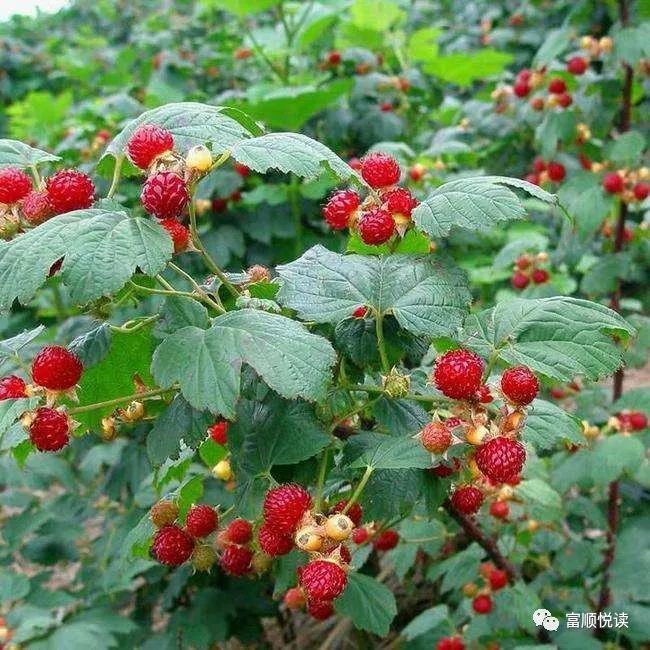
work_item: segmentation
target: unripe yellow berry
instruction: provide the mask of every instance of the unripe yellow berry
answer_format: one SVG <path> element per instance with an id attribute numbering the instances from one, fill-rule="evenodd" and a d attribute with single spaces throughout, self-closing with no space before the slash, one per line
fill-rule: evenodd
<path id="1" fill-rule="evenodd" d="M 341 514 L 337 514 L 329 517 L 325 524 L 325 531 L 328 537 L 337 541 L 342 541 L 348 538 L 354 527 L 352 520 L 348 516 Z"/>
<path id="2" fill-rule="evenodd" d="M 215 563 L 217 558 L 215 550 L 210 546 L 206 544 L 200 544 L 195 547 L 191 557 L 191 562 L 194 569 L 198 571 L 209 571 Z"/>
<path id="3" fill-rule="evenodd" d="M 186 165 L 189 170 L 203 173 L 209 170 L 213 163 L 212 155 L 208 148 L 203 145 L 199 145 L 191 148 L 186 157 Z"/>
<path id="4" fill-rule="evenodd" d="M 218 479 L 225 481 L 228 481 L 232 479 L 234 475 L 229 461 L 227 460 L 222 460 L 215 465 L 212 471 L 213 476 Z"/>
<path id="5" fill-rule="evenodd" d="M 488 433 L 488 429 L 482 425 L 477 426 L 472 426 L 466 431 L 465 438 L 466 442 L 472 445 L 480 445 Z"/>
<path id="6" fill-rule="evenodd" d="M 297 547 L 304 551 L 313 552 L 320 550 L 323 544 L 323 538 L 318 534 L 313 526 L 307 526 L 298 530 L 295 536 L 294 540 Z"/>

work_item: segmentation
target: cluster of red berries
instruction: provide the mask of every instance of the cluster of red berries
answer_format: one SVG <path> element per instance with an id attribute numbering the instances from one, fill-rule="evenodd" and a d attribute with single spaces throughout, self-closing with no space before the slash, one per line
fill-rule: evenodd
<path id="1" fill-rule="evenodd" d="M 566 176 L 566 169 L 563 164 L 555 161 L 546 162 L 538 155 L 533 162 L 533 171 L 525 176 L 524 180 L 536 185 L 542 185 L 551 182 L 559 183 L 563 181 Z"/>
<path id="2" fill-rule="evenodd" d="M 531 281 L 536 285 L 543 284 L 549 281 L 550 277 L 549 271 L 541 266 L 548 261 L 548 255 L 544 251 L 535 255 L 524 254 L 518 257 L 514 264 L 511 279 L 511 283 L 512 287 L 518 290 L 523 290 L 529 285 Z"/>
<path id="3" fill-rule="evenodd" d="M 0 203 L 7 207 L 0 212 L 3 236 L 8 238 L 21 231 L 21 218 L 28 226 L 36 226 L 57 215 L 77 210 L 89 208 L 93 204 L 95 188 L 91 179 L 85 174 L 77 170 L 69 169 L 60 170 L 46 179 L 43 186 L 35 188 L 30 177 L 21 169 L 13 167 L 0 168 Z"/>
<path id="4" fill-rule="evenodd" d="M 480 576 L 483 582 L 483 587 L 478 587 L 480 586 L 473 582 L 468 583 L 463 586 L 463 591 L 464 595 L 472 599 L 472 609 L 478 614 L 484 615 L 490 613 L 493 607 L 492 593 L 500 590 L 507 586 L 509 580 L 507 572 L 497 568 L 490 562 L 484 562 L 479 569 Z"/>
<path id="5" fill-rule="evenodd" d="M 24 413 L 21 420 L 28 432 L 31 441 L 35 448 L 44 452 L 54 452 L 63 449 L 69 442 L 74 423 L 65 411 L 53 407 L 57 399 L 62 395 L 74 398 L 74 389 L 81 377 L 83 370 L 81 362 L 75 354 L 60 346 L 46 346 L 40 350 L 33 360 L 31 368 L 31 377 L 33 384 L 29 385 L 21 378 L 15 375 L 10 375 L 0 379 L 0 400 L 17 399 L 43 394 L 46 399 L 46 405 L 38 408 L 34 411 Z"/>
<path id="6" fill-rule="evenodd" d="M 402 237 L 411 222 L 411 213 L 418 203 L 407 188 L 396 187 L 402 174 L 398 163 L 391 155 L 379 152 L 372 152 L 359 162 L 361 176 L 370 188 L 369 194 L 363 201 L 356 191 L 351 189 L 339 190 L 332 194 L 323 208 L 323 216 L 331 228 L 335 230 L 349 229 L 358 233 L 362 241 L 369 245 L 380 245 L 389 241 L 396 233 Z"/>
<path id="7" fill-rule="evenodd" d="M 641 431 L 648 427 L 648 420 L 647 416 L 644 412 L 640 411 L 625 410 L 617 414 L 617 417 L 619 424 L 621 430 L 626 432 Z"/>
<path id="8" fill-rule="evenodd" d="M 461 637 L 459 636 L 452 636 L 439 639 L 436 645 L 436 650 L 465 650 L 466 647 Z"/>
<path id="9" fill-rule="evenodd" d="M 190 560 L 196 570 L 209 571 L 216 561 L 217 556 L 215 551 L 210 544 L 200 542 L 215 532 L 218 527 L 218 515 L 215 509 L 205 504 L 193 505 L 188 512 L 184 527 L 178 525 L 179 507 L 174 501 L 164 500 L 155 504 L 150 511 L 150 518 L 153 524 L 158 529 L 154 535 L 151 548 L 151 556 L 162 564 L 168 566 L 178 566 Z"/>
<path id="10" fill-rule="evenodd" d="M 602 187 L 606 193 L 611 194 L 619 195 L 623 201 L 627 203 L 644 201 L 650 194 L 650 183 L 647 182 L 649 175 L 645 168 L 636 171 L 622 170 L 606 173 L 602 179 Z"/>

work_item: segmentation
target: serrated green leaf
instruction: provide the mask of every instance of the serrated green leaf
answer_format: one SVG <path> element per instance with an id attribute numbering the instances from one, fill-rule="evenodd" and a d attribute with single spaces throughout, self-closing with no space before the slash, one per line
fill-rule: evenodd
<path id="1" fill-rule="evenodd" d="M 343 464 L 349 468 L 371 467 L 375 469 L 400 469 L 419 468 L 424 469 L 431 466 L 431 456 L 416 439 L 409 437 L 400 437 L 370 432 L 361 432 L 351 437 L 346 443 L 343 449 Z"/>
<path id="2" fill-rule="evenodd" d="M 516 495 L 525 501 L 527 511 L 532 518 L 547 521 L 555 520 L 560 517 L 562 510 L 562 500 L 560 494 L 556 491 L 544 481 L 540 479 L 529 479 L 521 482 L 516 488 Z"/>
<path id="3" fill-rule="evenodd" d="M 60 160 L 60 157 L 32 147 L 16 140 L 4 139 L 0 139 L 0 168 L 5 167 L 12 167 L 25 168 L 38 165 L 45 162 L 54 162 Z"/>
<path id="4" fill-rule="evenodd" d="M 223 9 L 240 17 L 251 15 L 267 10 L 280 2 L 280 0 L 201 0 L 202 4 L 207 7 L 214 7 Z"/>
<path id="5" fill-rule="evenodd" d="M 584 442 L 580 420 L 551 402 L 545 400 L 537 399 L 532 403 L 532 408 L 528 414 L 522 434 L 524 441 L 530 443 L 538 450 L 548 450 L 565 441 L 580 444 Z"/>
<path id="6" fill-rule="evenodd" d="M 449 613 L 447 605 L 441 604 L 430 608 L 420 613 L 405 626 L 400 635 L 408 641 L 420 636 L 446 622 L 451 626 L 451 622 L 449 619 Z"/>
<path id="7" fill-rule="evenodd" d="M 40 325 L 35 328 L 30 330 L 26 330 L 15 336 L 0 341 L 0 358 L 6 356 L 12 356 L 18 353 L 25 346 L 42 334 L 45 329 L 44 325 Z"/>
<path id="8" fill-rule="evenodd" d="M 92 366 L 100 362 L 108 354 L 112 340 L 112 332 L 109 324 L 103 323 L 86 333 L 76 338 L 68 345 L 68 349 L 77 355 L 85 368 Z"/>
<path id="9" fill-rule="evenodd" d="M 168 296 L 159 311 L 160 318 L 156 322 L 154 332 L 156 336 L 163 338 L 184 327 L 193 326 L 203 329 L 207 329 L 210 325 L 209 315 L 206 307 L 194 299 L 184 296 Z"/>
<path id="10" fill-rule="evenodd" d="M 544 42 L 535 55 L 533 62 L 535 68 L 540 68 L 547 65 L 554 59 L 560 56 L 568 46 L 570 42 L 570 37 L 571 31 L 567 28 L 563 27 L 558 29 L 552 30 L 547 33 Z"/>
<path id="11" fill-rule="evenodd" d="M 479 565 L 485 554 L 482 548 L 473 542 L 469 547 L 438 563 L 432 565 L 427 573 L 427 578 L 434 582 L 438 577 L 444 576 L 441 588 L 443 593 L 453 589 L 460 588 L 463 584 L 473 581 L 478 574 Z"/>
<path id="12" fill-rule="evenodd" d="M 489 48 L 484 48 L 479 51 L 457 52 L 427 58 L 423 65 L 423 71 L 450 83 L 465 87 L 470 85 L 477 80 L 492 77 L 501 73 L 514 57 L 509 53 Z"/>
<path id="13" fill-rule="evenodd" d="M 640 157 L 646 147 L 646 140 L 642 133 L 635 131 L 629 131 L 618 136 L 607 149 L 606 157 L 617 167 L 627 167 L 639 165 Z"/>
<path id="14" fill-rule="evenodd" d="M 395 255 L 377 258 L 354 255 L 345 256 L 333 253 L 320 246 L 315 246 L 297 260 L 277 269 L 283 282 L 277 297 L 279 303 L 296 310 L 302 318 L 319 322 L 337 322 L 350 317 L 356 306 L 365 305 L 384 315 L 392 314 L 403 328 L 413 333 L 440 336 L 451 334 L 458 327 L 469 304 L 469 295 L 465 276 L 457 267 L 440 261 L 431 256 L 409 256 Z"/>
<path id="15" fill-rule="evenodd" d="M 634 410 L 640 410 L 650 415 L 650 386 L 645 386 L 641 387 L 632 388 L 626 390 L 622 397 L 612 405 L 612 412 L 618 412 L 625 409 Z"/>
<path id="16" fill-rule="evenodd" d="M 617 479 L 624 474 L 632 475 L 640 466 L 643 461 L 645 452 L 644 445 L 637 437 L 617 433 L 597 442 L 592 452 L 593 456 L 592 463 L 592 477 L 596 485 L 605 485 Z"/>
<path id="17" fill-rule="evenodd" d="M 552 158 L 561 142 L 572 141 L 575 136 L 577 119 L 574 111 L 564 111 L 560 112 L 548 112 L 542 121 L 535 130 L 535 141 L 540 150 L 540 154 L 546 159 Z"/>
<path id="18" fill-rule="evenodd" d="M 620 279 L 628 279 L 630 275 L 633 264 L 632 256 L 627 252 L 620 252 L 605 256 L 600 259 L 586 272 L 581 281 L 580 286 L 582 293 L 590 297 L 606 295 L 614 291 Z"/>

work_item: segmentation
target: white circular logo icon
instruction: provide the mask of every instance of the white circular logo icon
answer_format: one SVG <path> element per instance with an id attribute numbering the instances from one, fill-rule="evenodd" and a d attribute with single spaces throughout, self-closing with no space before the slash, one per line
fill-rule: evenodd
<path id="1" fill-rule="evenodd" d="M 536 610 L 533 614 L 533 620 L 536 626 L 543 626 L 546 630 L 551 631 L 556 631 L 559 627 L 559 620 L 555 617 L 552 616 L 550 611 L 546 609 L 541 608 Z"/>

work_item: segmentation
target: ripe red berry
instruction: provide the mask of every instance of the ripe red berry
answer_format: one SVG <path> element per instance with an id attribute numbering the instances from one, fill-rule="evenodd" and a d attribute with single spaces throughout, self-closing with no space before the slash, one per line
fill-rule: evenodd
<path id="1" fill-rule="evenodd" d="M 62 213 L 89 208 L 93 204 L 95 188 L 91 179 L 85 174 L 76 170 L 69 169 L 59 171 L 47 179 L 46 184 L 48 199 L 54 211 L 58 213 Z"/>
<path id="2" fill-rule="evenodd" d="M 536 156 L 533 162 L 533 169 L 535 172 L 540 173 L 546 170 L 547 164 L 540 156 Z"/>
<path id="3" fill-rule="evenodd" d="M 356 501 L 349 509 L 346 514 L 351 519 L 355 526 L 359 526 L 362 520 L 363 514 L 363 507 Z M 330 508 L 330 514 L 334 514 L 341 513 L 347 505 L 348 501 L 346 500 L 341 500 Z"/>
<path id="4" fill-rule="evenodd" d="M 312 503 L 310 495 L 303 487 L 296 484 L 283 484 L 268 491 L 264 499 L 263 510 L 265 521 L 278 531 L 286 535 L 292 534 L 297 527 L 306 511 L 310 509 Z"/>
<path id="5" fill-rule="evenodd" d="M 54 212 L 47 193 L 43 191 L 31 191 L 23 200 L 21 204 L 22 214 L 27 222 L 34 226 L 41 224 L 54 214 Z"/>
<path id="6" fill-rule="evenodd" d="M 228 420 L 222 420 L 209 427 L 208 432 L 213 441 L 221 445 L 225 445 L 227 442 L 227 435 L 229 424 Z"/>
<path id="7" fill-rule="evenodd" d="M 367 307 L 362 305 L 362 306 L 357 307 L 352 313 L 352 317 L 358 319 L 363 319 L 366 315 L 368 311 Z"/>
<path id="8" fill-rule="evenodd" d="M 453 637 L 445 637 L 439 640 L 436 645 L 436 650 L 465 650 L 465 646 L 461 638 L 457 636 Z"/>
<path id="9" fill-rule="evenodd" d="M 393 106 L 392 102 L 385 101 L 387 102 L 384 102 L 380 103 L 380 111 L 383 112 L 392 112 L 394 107 Z"/>
<path id="10" fill-rule="evenodd" d="M 543 110 L 545 105 L 542 97 L 535 97 L 530 100 L 530 105 L 533 111 L 539 112 Z"/>
<path id="11" fill-rule="evenodd" d="M 225 534 L 228 541 L 234 544 L 246 544 L 252 540 L 252 525 L 244 519 L 239 518 L 234 520 L 226 527 Z"/>
<path id="12" fill-rule="evenodd" d="M 239 47 L 233 51 L 233 57 L 237 60 L 244 60 L 252 56 L 253 53 L 251 49 L 244 47 Z"/>
<path id="13" fill-rule="evenodd" d="M 505 482 L 519 475 L 526 460 L 526 452 L 524 447 L 519 441 L 501 436 L 497 436 L 480 445 L 476 450 L 474 458 L 479 469 L 486 477 L 497 483 Z"/>
<path id="14" fill-rule="evenodd" d="M 26 384 L 21 378 L 14 375 L 9 375 L 0 379 L 0 401 L 8 399 L 15 399 L 27 397 Z"/>
<path id="15" fill-rule="evenodd" d="M 536 185 L 540 185 L 540 177 L 538 174 L 534 173 L 530 173 L 530 174 L 525 175 L 524 180 L 532 184 Z"/>
<path id="16" fill-rule="evenodd" d="M 356 171 L 360 171 L 362 167 L 362 163 L 360 159 L 356 157 L 353 157 L 348 160 L 348 165 L 353 169 Z"/>
<path id="17" fill-rule="evenodd" d="M 621 175 L 615 172 L 611 172 L 604 175 L 602 182 L 602 185 L 606 192 L 614 194 L 622 192 L 624 188 L 624 181 Z"/>
<path id="18" fill-rule="evenodd" d="M 299 577 L 299 583 L 307 594 L 308 600 L 313 601 L 331 601 L 340 595 L 344 590 L 347 584 L 347 573 L 337 564 L 327 560 L 319 559 L 310 561 L 307 565 L 298 569 Z"/>
<path id="19" fill-rule="evenodd" d="M 274 557 L 285 555 L 293 549 L 294 545 L 292 537 L 284 534 L 265 522 L 258 531 L 258 540 L 261 550 L 269 556 Z"/>
<path id="20" fill-rule="evenodd" d="M 550 276 L 549 272 L 545 269 L 536 269 L 532 272 L 531 277 L 535 284 L 543 284 L 549 281 Z"/>
<path id="21" fill-rule="evenodd" d="M 437 359 L 433 374 L 433 379 L 437 388 L 446 396 L 455 399 L 471 399 L 480 387 L 484 366 L 483 360 L 475 353 L 464 349 L 450 350 Z"/>
<path id="22" fill-rule="evenodd" d="M 387 192 L 382 197 L 383 203 L 383 207 L 392 214 L 397 214 L 410 217 L 412 210 L 418 205 L 418 201 L 414 198 L 409 190 L 405 188 L 398 187 Z"/>
<path id="23" fill-rule="evenodd" d="M 178 217 L 184 210 L 189 200 L 189 195 L 184 181 L 177 173 L 166 171 L 160 171 L 149 177 L 144 185 L 141 195 L 141 201 L 144 208 L 148 213 L 160 219 L 168 219 Z"/>
<path id="24" fill-rule="evenodd" d="M 524 366 L 517 366 L 508 369 L 503 372 L 501 379 L 501 389 L 506 397 L 512 402 L 518 405 L 524 406 L 530 404 L 535 398 L 539 391 L 539 383 L 533 372 L 528 368 Z"/>
<path id="25" fill-rule="evenodd" d="M 299 587 L 294 587 L 287 590 L 283 599 L 284 603 L 288 609 L 299 609 L 305 604 L 306 600 L 304 595 L 302 591 Z"/>
<path id="26" fill-rule="evenodd" d="M 234 165 L 234 169 L 238 175 L 239 175 L 243 178 L 247 178 L 250 174 L 251 173 L 251 169 L 247 166 L 244 164 L 236 162 Z"/>
<path id="27" fill-rule="evenodd" d="M 351 564 L 350 563 L 352 559 L 351 553 L 349 549 L 346 545 L 340 544 L 334 548 L 332 552 L 328 554 L 330 558 L 336 554 L 341 558 L 341 560 L 347 564 Z"/>
<path id="28" fill-rule="evenodd" d="M 582 75 L 587 70 L 588 64 L 586 60 L 583 57 L 577 56 L 570 59 L 567 64 L 567 69 L 571 74 L 576 75 Z"/>
<path id="29" fill-rule="evenodd" d="M 494 399 L 491 393 L 489 386 L 485 385 L 482 385 L 477 392 L 476 396 L 479 402 L 483 404 L 491 403 Z"/>
<path id="30" fill-rule="evenodd" d="M 167 130 L 157 125 L 148 124 L 139 126 L 130 137 L 126 148 L 127 154 L 133 163 L 138 167 L 142 169 L 147 169 L 157 157 L 173 149 L 174 143 L 172 134 Z"/>
<path id="31" fill-rule="evenodd" d="M 472 606 L 475 612 L 479 614 L 488 614 L 492 609 L 493 605 L 491 597 L 488 595 L 483 594 L 474 598 L 472 602 Z"/>
<path id="32" fill-rule="evenodd" d="M 32 182 L 29 176 L 21 169 L 10 167 L 0 169 L 0 203 L 9 205 L 15 203 L 24 198 L 29 194 L 32 189 Z"/>
<path id="33" fill-rule="evenodd" d="M 445 423 L 438 421 L 434 421 L 426 424 L 420 433 L 420 441 L 423 447 L 428 451 L 434 454 L 441 454 L 448 449 L 452 442 L 452 433 Z"/>
<path id="34" fill-rule="evenodd" d="M 187 248 L 189 242 L 190 234 L 189 230 L 175 218 L 161 219 L 158 223 L 166 230 L 173 242 L 174 253 L 178 254 L 184 252 Z"/>
<path id="35" fill-rule="evenodd" d="M 170 524 L 159 529 L 156 533 L 154 537 L 151 551 L 154 558 L 162 564 L 169 566 L 179 566 L 189 559 L 195 546 L 193 538 L 185 531 L 176 525 Z"/>
<path id="36" fill-rule="evenodd" d="M 382 208 L 375 208 L 361 214 L 358 224 L 358 228 L 360 236 L 363 242 L 369 245 L 379 245 L 384 243 L 391 238 L 395 230 L 395 223 L 391 214 Z"/>
<path id="37" fill-rule="evenodd" d="M 557 104 L 563 108 L 568 108 L 573 102 L 572 95 L 565 92 L 557 95 Z"/>
<path id="38" fill-rule="evenodd" d="M 419 163 L 415 163 L 409 170 L 409 175 L 412 180 L 416 182 L 420 181 L 424 176 L 426 172 L 426 167 Z"/>
<path id="39" fill-rule="evenodd" d="M 495 568 L 489 575 L 488 581 L 492 590 L 496 591 L 501 589 L 508 584 L 508 576 L 506 572 L 502 570 Z"/>
<path id="40" fill-rule="evenodd" d="M 483 493 L 477 488 L 473 486 L 461 486 L 456 489 L 451 496 L 450 499 L 452 505 L 455 509 L 464 514 L 472 514 L 478 511 L 482 504 L 484 499 Z"/>
<path id="41" fill-rule="evenodd" d="M 253 557 L 253 552 L 249 548 L 232 544 L 227 546 L 222 552 L 220 559 L 220 565 L 224 572 L 229 575 L 237 577 L 245 575 L 251 571 L 251 564 Z"/>
<path id="42" fill-rule="evenodd" d="M 329 601 L 310 601 L 308 602 L 307 609 L 308 613 L 315 619 L 321 621 L 328 619 L 333 615 L 334 611 L 333 604 Z"/>
<path id="43" fill-rule="evenodd" d="M 194 537 L 199 538 L 207 537 L 217 529 L 218 523 L 218 516 L 215 509 L 205 504 L 199 504 L 191 507 L 187 515 L 185 527 L 188 533 Z"/>
<path id="44" fill-rule="evenodd" d="M 60 346 L 47 346 L 42 348 L 33 360 L 31 370 L 34 383 L 52 391 L 63 391 L 71 389 L 78 383 L 83 371 L 82 363 L 75 354 Z"/>
<path id="45" fill-rule="evenodd" d="M 635 198 L 639 201 L 644 201 L 650 194 L 650 184 L 646 183 L 640 182 L 633 185 L 633 193 Z"/>
<path id="46" fill-rule="evenodd" d="M 342 59 L 341 55 L 339 51 L 334 50 L 330 52 L 329 52 L 327 56 L 327 60 L 329 64 L 334 66 L 339 65 Z"/>
<path id="47" fill-rule="evenodd" d="M 548 89 L 550 93 L 555 94 L 561 94 L 565 92 L 567 88 L 565 81 L 559 77 L 555 77 L 550 80 L 548 85 Z"/>
<path id="48" fill-rule="evenodd" d="M 399 541 L 399 534 L 393 530 L 385 530 L 372 540 L 372 544 L 377 551 L 389 551 L 396 547 Z"/>
<path id="49" fill-rule="evenodd" d="M 362 528 L 356 528 L 352 531 L 351 538 L 355 544 L 360 545 L 364 543 L 368 540 L 370 536 L 369 532 L 366 528 L 360 527 Z"/>
<path id="50" fill-rule="evenodd" d="M 553 162 L 549 162 L 547 166 L 547 173 L 550 179 L 555 182 L 559 182 L 563 180 L 566 175 L 566 171 L 565 167 L 561 163 Z"/>
<path id="51" fill-rule="evenodd" d="M 648 420 L 646 414 L 639 411 L 635 411 L 630 414 L 630 422 L 632 430 L 638 431 L 647 428 L 648 424 Z"/>
<path id="52" fill-rule="evenodd" d="M 213 211 L 218 213 L 223 212 L 227 209 L 228 203 L 227 199 L 218 197 L 213 199 L 211 206 Z"/>
<path id="53" fill-rule="evenodd" d="M 506 519 L 509 515 L 509 504 L 505 501 L 500 501 L 498 500 L 491 503 L 489 513 L 494 517 L 498 519 Z"/>
<path id="54" fill-rule="evenodd" d="M 440 464 L 429 469 L 433 474 L 439 478 L 446 478 L 450 476 L 455 473 L 460 466 L 456 467 L 445 464 Z M 457 459 L 454 460 L 457 461 Z"/>
<path id="55" fill-rule="evenodd" d="M 517 73 L 516 80 L 519 81 L 529 82 L 532 76 L 532 71 L 529 69 L 523 68 L 525 69 L 522 69 Z"/>
<path id="56" fill-rule="evenodd" d="M 361 174 L 364 180 L 373 188 L 384 188 L 396 184 L 399 180 L 401 175 L 401 171 L 397 160 L 388 154 L 380 152 L 372 152 L 362 159 Z"/>
<path id="57" fill-rule="evenodd" d="M 531 87 L 527 81 L 518 80 L 514 85 L 512 90 L 517 97 L 522 98 L 526 97 L 531 91 Z"/>
<path id="58" fill-rule="evenodd" d="M 322 210 L 322 213 L 326 221 L 333 230 L 340 230 L 349 226 L 352 217 L 360 204 L 360 197 L 356 191 L 349 189 L 335 191 L 329 198 Z"/>
<path id="59" fill-rule="evenodd" d="M 30 439 L 32 443 L 39 451 L 46 452 L 53 452 L 58 451 L 63 448 L 69 443 L 70 435 L 70 422 L 68 417 L 65 413 L 49 407 L 41 407 L 36 410 L 33 419 L 29 427 Z"/>

